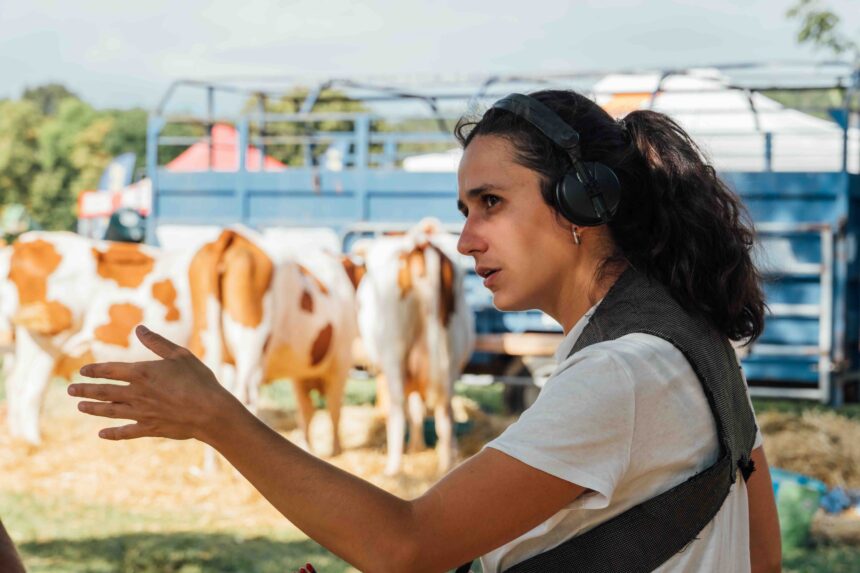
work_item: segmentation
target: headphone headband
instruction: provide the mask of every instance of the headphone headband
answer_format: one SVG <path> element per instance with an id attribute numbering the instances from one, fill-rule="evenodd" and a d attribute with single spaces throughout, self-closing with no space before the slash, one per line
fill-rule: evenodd
<path id="1" fill-rule="evenodd" d="M 578 133 L 571 127 L 555 112 L 537 99 L 518 93 L 513 93 L 497 101 L 492 107 L 506 110 L 524 119 L 538 129 L 547 137 L 570 154 L 572 150 L 576 154 L 578 159 L 579 144 L 580 138 Z"/>
<path id="2" fill-rule="evenodd" d="M 556 183 L 556 195 L 560 211 L 567 218 L 576 224 L 587 226 L 601 225 L 609 222 L 616 211 L 620 197 L 620 185 L 617 177 L 610 167 L 596 162 L 585 162 L 581 159 L 580 134 L 554 111 L 537 99 L 523 94 L 513 93 L 493 103 L 492 109 L 502 109 L 522 118 L 536 128 L 566 153 L 571 161 L 571 169 Z"/>

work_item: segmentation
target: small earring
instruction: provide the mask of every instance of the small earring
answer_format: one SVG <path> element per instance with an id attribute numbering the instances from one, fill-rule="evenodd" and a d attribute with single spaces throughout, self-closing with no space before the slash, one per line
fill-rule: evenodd
<path id="1" fill-rule="evenodd" d="M 580 245 L 581 243 L 581 238 L 579 234 L 577 229 L 574 227 L 572 227 L 572 234 L 574 241 L 575 245 Z"/>

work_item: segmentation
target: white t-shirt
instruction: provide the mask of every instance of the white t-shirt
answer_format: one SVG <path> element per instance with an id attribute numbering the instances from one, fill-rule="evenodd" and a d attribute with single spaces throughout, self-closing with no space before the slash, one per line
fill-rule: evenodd
<path id="1" fill-rule="evenodd" d="M 651 335 L 633 334 L 593 345 L 566 358 L 593 313 L 595 306 L 574 326 L 557 349 L 558 368 L 544 386 L 536 402 L 498 438 L 486 444 L 533 467 L 591 490 L 524 535 L 481 557 L 484 573 L 499 572 L 553 547 L 688 479 L 713 464 L 719 452 L 715 422 L 701 385 L 683 354 L 667 341 Z M 742 573 L 750 571 L 747 489 L 739 475 L 720 511 L 692 543 L 656 570 L 662 572 L 691 572 L 708 571 Z M 757 432 L 755 447 L 761 446 L 761 435 Z"/>

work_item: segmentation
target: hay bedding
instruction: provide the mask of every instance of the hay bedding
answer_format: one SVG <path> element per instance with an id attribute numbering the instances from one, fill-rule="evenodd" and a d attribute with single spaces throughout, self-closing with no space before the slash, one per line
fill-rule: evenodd
<path id="1" fill-rule="evenodd" d="M 0 403 L 0 490 L 54 499 L 67 497 L 77 502 L 114 506 L 131 511 L 180 512 L 184 509 L 203 515 L 208 527 L 282 527 L 285 519 L 240 475 L 228 467 L 212 476 L 200 474 L 198 467 L 202 462 L 203 446 L 197 442 L 151 439 L 111 442 L 97 438 L 97 429 L 124 422 L 93 418 L 76 411 L 77 400 L 66 396 L 64 386 L 52 384 L 47 395 L 43 424 L 44 441 L 41 447 L 35 448 L 11 439 L 6 430 L 6 403 Z M 419 496 L 441 477 L 436 471 L 436 455 L 432 450 L 404 455 L 404 473 L 398 477 L 385 477 L 383 471 L 386 459 L 384 421 L 372 406 L 346 406 L 341 415 L 343 454 L 327 461 L 406 499 Z M 473 403 L 458 398 L 454 413 L 461 419 L 468 415 L 475 421 L 473 433 L 461 440 L 461 453 L 468 456 L 478 451 L 485 441 L 499 434 L 511 421 L 483 415 Z M 299 436 L 294 413 L 263 409 L 262 418 L 287 438 Z M 330 450 L 330 420 L 326 412 L 318 411 L 312 423 L 312 443 L 323 456 Z"/>
<path id="2" fill-rule="evenodd" d="M 765 412 L 757 416 L 764 438 L 765 452 L 770 465 L 811 476 L 824 482 L 830 487 L 860 488 L 860 422 L 839 415 L 833 412 L 807 411 L 799 415 L 775 412 Z M 837 515 L 830 515 L 819 509 L 812 523 L 812 538 L 822 541 L 856 544 L 860 542 L 860 516 L 852 509 L 848 509 Z"/>
<path id="3" fill-rule="evenodd" d="M 770 465 L 811 476 L 824 482 L 830 487 L 860 488 L 860 423 L 832 412 L 807 411 L 800 415 L 765 411 L 756 418 L 765 437 L 764 448 Z"/>
<path id="4" fill-rule="evenodd" d="M 131 511 L 180 512 L 186 509 L 202 515 L 207 527 L 283 528 L 284 518 L 239 475 L 229 468 L 211 476 L 200 475 L 197 468 L 202 461 L 203 449 L 199 442 L 147 439 L 113 443 L 97 438 L 98 429 L 112 423 L 77 413 L 75 400 L 65 394 L 65 386 L 51 385 L 46 402 L 43 423 L 45 437 L 42 447 L 34 448 L 12 440 L 5 429 L 6 415 L 5 403 L 0 403 L 0 490 L 54 499 L 67 497 L 77 502 L 110 505 Z M 809 412 L 800 415 L 766 412 L 757 417 L 765 437 L 765 449 L 771 465 L 812 476 L 832 486 L 860 488 L 860 423 L 829 412 Z M 436 471 L 436 456 L 432 450 L 405 455 L 403 475 L 393 478 L 382 475 L 386 459 L 384 421 L 374 408 L 367 406 L 346 406 L 341 417 L 344 454 L 327 461 L 404 498 L 416 498 L 441 477 Z M 472 419 L 475 428 L 460 440 L 461 458 L 476 453 L 484 443 L 496 436 L 514 419 L 484 415 L 472 402 L 458 397 L 454 405 L 457 420 Z M 849 510 L 841 516 L 818 515 L 815 528 L 817 536 L 860 541 L 860 519 Z M 281 434 L 294 439 L 299 436 L 294 413 L 263 408 L 262 417 Z M 326 411 L 316 414 L 312 426 L 312 442 L 324 457 L 330 446 L 330 424 Z"/>

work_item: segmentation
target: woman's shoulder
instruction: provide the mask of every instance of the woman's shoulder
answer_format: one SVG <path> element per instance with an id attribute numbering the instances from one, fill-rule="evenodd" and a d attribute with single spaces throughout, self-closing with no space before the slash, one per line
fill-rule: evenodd
<path id="1" fill-rule="evenodd" d="M 641 373 L 642 368 L 649 369 L 656 365 L 677 370 L 688 370 L 689 364 L 681 351 L 670 342 L 657 336 L 645 333 L 632 333 L 616 339 L 593 344 L 569 356 L 560 363 L 556 371 L 560 374 L 567 371 L 575 372 L 584 369 L 590 370 L 608 367 L 621 368 L 635 378 L 635 373 Z"/>
<path id="2" fill-rule="evenodd" d="M 671 394 L 673 404 L 680 398 L 683 403 L 706 405 L 700 384 L 691 365 L 680 350 L 667 340 L 646 333 L 634 333 L 612 340 L 594 344 L 574 354 L 559 364 L 554 379 L 547 382 L 547 387 L 554 386 L 552 394 L 579 394 L 585 391 L 620 400 L 629 401 L 640 407 L 665 404 L 664 400 Z"/>

